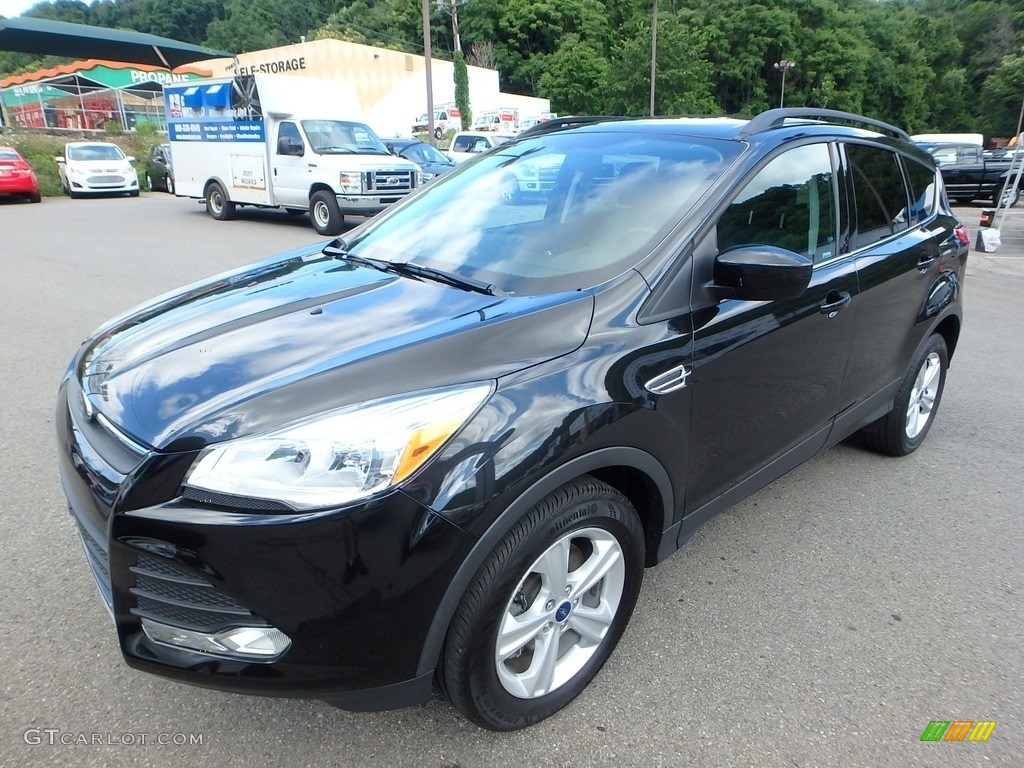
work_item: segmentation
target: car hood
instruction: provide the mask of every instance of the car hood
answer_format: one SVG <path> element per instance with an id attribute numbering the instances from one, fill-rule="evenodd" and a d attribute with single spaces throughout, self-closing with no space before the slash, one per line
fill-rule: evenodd
<path id="1" fill-rule="evenodd" d="M 192 450 L 214 442 L 266 430 L 323 411 L 384 396 L 466 382 L 489 380 L 573 351 L 585 341 L 593 311 L 593 297 L 577 292 L 534 297 L 491 296 L 384 272 L 306 249 L 196 284 L 130 312 L 99 329 L 83 346 L 74 369 L 91 406 L 133 439 L 164 451 Z"/>

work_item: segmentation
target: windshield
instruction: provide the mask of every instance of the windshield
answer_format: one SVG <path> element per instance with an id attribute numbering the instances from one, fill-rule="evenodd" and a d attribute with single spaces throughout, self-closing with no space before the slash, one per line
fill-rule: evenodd
<path id="1" fill-rule="evenodd" d="M 437 180 L 402 206 L 375 219 L 347 247 L 351 253 L 367 258 L 416 263 L 486 282 L 509 294 L 539 294 L 592 287 L 634 266 L 649 253 L 743 149 L 740 143 L 675 136 L 628 133 L 567 133 L 542 136 L 501 146 Z"/>
<path id="2" fill-rule="evenodd" d="M 405 158 L 421 164 L 431 164 L 454 165 L 453 161 L 433 146 L 426 143 L 416 143 L 408 146 L 400 151 L 398 154 Z"/>
<path id="3" fill-rule="evenodd" d="M 334 120 L 302 120 L 301 124 L 314 152 L 321 154 L 389 154 L 385 146 L 369 126 L 362 123 Z"/>
<path id="4" fill-rule="evenodd" d="M 67 150 L 67 159 L 75 161 L 98 161 L 123 160 L 125 156 L 118 146 L 113 144 L 94 144 L 90 145 L 70 146 Z"/>

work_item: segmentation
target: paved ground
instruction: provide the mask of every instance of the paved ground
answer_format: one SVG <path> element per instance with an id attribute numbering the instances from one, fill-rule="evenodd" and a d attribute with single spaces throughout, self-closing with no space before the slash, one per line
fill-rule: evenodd
<path id="1" fill-rule="evenodd" d="M 636 613 L 619 649 L 594 684 L 566 711 L 527 732 L 496 736 L 466 723 L 442 700 L 398 712 L 353 715 L 316 702 L 250 698 L 197 689 L 131 671 L 123 664 L 65 508 L 56 470 L 52 420 L 55 387 L 68 358 L 81 338 L 104 319 L 142 300 L 200 277 L 317 239 L 306 222 L 271 213 L 228 223 L 213 222 L 192 202 L 145 194 L 138 200 L 46 201 L 41 205 L 0 205 L 0 372 L 0 563 L 0 765 L 275 766 L 279 765 L 482 766 L 1005 766 L 1024 766 L 1024 583 L 1022 349 L 1024 278 L 1024 210 L 1010 213 L 999 253 L 971 256 L 966 296 L 968 318 L 937 422 L 922 450 L 899 461 L 840 445 L 704 527 L 684 549 L 648 574 Z M 922 730 L 933 720 L 998 720 L 989 742 L 921 744 Z M 960 209 L 973 231 L 980 210 Z"/>

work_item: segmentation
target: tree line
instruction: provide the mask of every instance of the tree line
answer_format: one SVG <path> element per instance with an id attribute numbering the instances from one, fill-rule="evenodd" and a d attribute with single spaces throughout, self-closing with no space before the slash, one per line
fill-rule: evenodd
<path id="1" fill-rule="evenodd" d="M 774 64 L 785 59 L 796 63 L 785 75 L 786 106 L 812 106 L 860 112 L 917 131 L 979 131 L 990 137 L 1014 135 L 1024 95 L 1024 0 L 658 0 L 656 114 L 753 114 L 780 104 L 783 76 Z M 433 0 L 431 21 L 434 56 L 453 56 L 452 15 L 457 12 L 461 43 L 469 63 L 499 69 L 503 90 L 550 98 L 553 110 L 563 114 L 648 114 L 653 0 L 454 0 Z M 421 0 L 95 0 L 43 0 L 26 15 L 102 26 L 127 28 L 239 53 L 317 38 L 333 38 L 419 53 L 423 50 Z M 0 75 L 30 70 L 55 61 L 0 51 Z"/>

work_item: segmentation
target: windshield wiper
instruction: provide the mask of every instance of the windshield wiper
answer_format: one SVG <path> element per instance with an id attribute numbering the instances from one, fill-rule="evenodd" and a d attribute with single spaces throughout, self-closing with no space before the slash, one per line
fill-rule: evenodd
<path id="1" fill-rule="evenodd" d="M 491 283 L 459 275 L 455 273 L 432 267 L 428 267 L 411 262 L 384 262 L 389 269 L 401 274 L 429 279 L 455 287 L 480 293 L 495 296 L 503 293 Z"/>
<path id="2" fill-rule="evenodd" d="M 345 243 L 338 240 L 323 249 L 324 254 L 383 271 L 418 278 L 424 278 L 462 289 L 494 296 L 503 295 L 502 291 L 492 284 L 439 269 L 410 262 L 398 262 L 369 258 L 353 254 L 345 249 Z"/>

